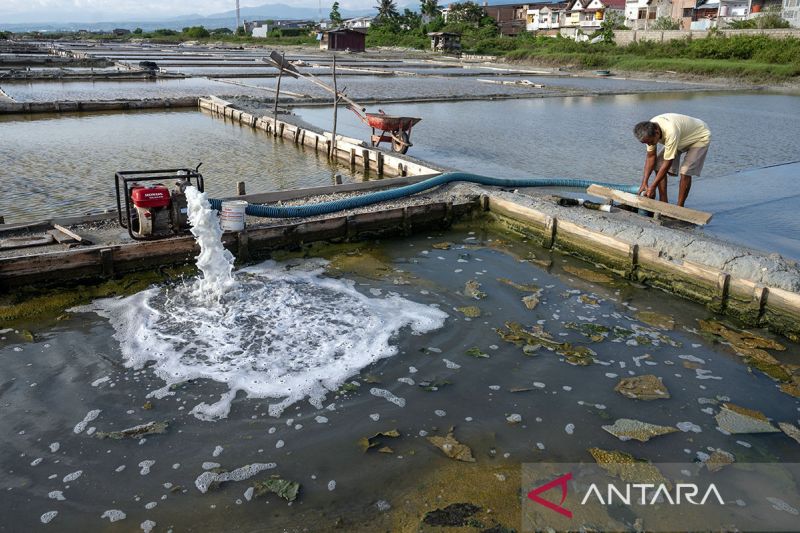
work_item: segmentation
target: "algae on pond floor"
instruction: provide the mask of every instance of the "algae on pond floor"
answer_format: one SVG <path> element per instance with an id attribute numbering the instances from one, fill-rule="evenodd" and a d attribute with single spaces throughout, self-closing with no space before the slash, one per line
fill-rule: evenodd
<path id="1" fill-rule="evenodd" d="M 712 320 L 700 320 L 699 323 L 701 331 L 716 338 L 724 340 L 746 363 L 758 369 L 770 377 L 782 383 L 780 390 L 789 395 L 800 398 L 800 365 L 783 364 L 765 350 L 770 349 L 781 351 L 786 349 L 784 345 L 773 340 L 745 330 L 738 331 Z"/>
<path id="2" fill-rule="evenodd" d="M 523 348 L 523 353 L 529 354 L 525 350 L 525 346 L 536 347 L 543 347 L 565 357 L 570 364 L 582 366 L 590 365 L 597 354 L 586 346 L 574 346 L 567 342 L 560 343 L 553 340 L 551 335 L 547 333 L 538 325 L 526 330 L 521 324 L 514 322 L 505 322 L 505 329 L 496 329 L 497 334 L 504 340 Z"/>
<path id="3" fill-rule="evenodd" d="M 94 284 L 88 284 L 56 289 L 43 289 L 36 287 L 26 287 L 10 293 L 0 298 L 0 321 L 9 321 L 37 317 L 56 316 L 69 308 L 88 303 L 95 299 L 116 296 L 125 296 L 137 293 L 155 284 L 177 279 L 197 272 L 196 267 L 191 266 L 174 267 L 128 274 L 121 278 Z"/>

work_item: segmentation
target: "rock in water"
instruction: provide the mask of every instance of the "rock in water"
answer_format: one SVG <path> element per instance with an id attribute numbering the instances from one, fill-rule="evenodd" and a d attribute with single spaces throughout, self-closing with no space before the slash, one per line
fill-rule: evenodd
<path id="1" fill-rule="evenodd" d="M 749 409 L 729 403 L 724 403 L 720 411 L 715 417 L 720 428 L 732 434 L 753 433 L 767 433 L 780 432 L 780 430 L 772 425 L 764 414 L 758 411 Z"/>
<path id="2" fill-rule="evenodd" d="M 670 394 L 659 378 L 654 375 L 644 375 L 621 379 L 615 387 L 615 391 L 629 398 L 643 400 L 647 401 L 661 399 L 670 399 Z"/>
<path id="3" fill-rule="evenodd" d="M 616 420 L 614 424 L 602 426 L 603 429 L 623 441 L 633 439 L 637 440 L 641 442 L 646 442 L 654 437 L 679 431 L 673 427 L 655 425 L 637 420 L 624 418 Z"/>
<path id="4" fill-rule="evenodd" d="M 446 437 L 436 436 L 428 437 L 429 442 L 440 449 L 449 457 L 456 460 L 467 462 L 475 462 L 471 449 L 467 446 L 457 441 L 453 435 L 453 428 L 451 428 Z"/>

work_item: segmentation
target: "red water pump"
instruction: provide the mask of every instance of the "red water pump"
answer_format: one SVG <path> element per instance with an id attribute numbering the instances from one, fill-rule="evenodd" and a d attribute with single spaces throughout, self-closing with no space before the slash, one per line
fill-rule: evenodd
<path id="1" fill-rule="evenodd" d="M 120 224 L 127 229 L 130 236 L 137 240 L 157 239 L 183 233 L 189 229 L 185 191 L 188 186 L 195 186 L 201 193 L 205 189 L 202 175 L 198 172 L 200 164 L 194 170 L 186 169 L 151 170 L 143 171 L 120 171 L 115 174 L 118 214 Z M 172 181 L 172 190 L 168 185 Z"/>

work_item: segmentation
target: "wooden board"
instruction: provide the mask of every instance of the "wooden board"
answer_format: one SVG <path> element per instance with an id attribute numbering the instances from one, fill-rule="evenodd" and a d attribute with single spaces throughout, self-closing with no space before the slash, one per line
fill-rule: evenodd
<path id="1" fill-rule="evenodd" d="M 706 225 L 711 219 L 713 214 L 658 201 L 648 198 L 620 191 L 597 185 L 592 185 L 587 189 L 587 193 L 603 198 L 615 201 L 638 208 L 658 213 L 664 216 L 698 225 Z"/>
<path id="2" fill-rule="evenodd" d="M 46 234 L 42 236 L 30 237 L 14 237 L 0 240 L 0 250 L 8 250 L 22 248 L 43 246 L 51 244 L 55 241 L 52 235 Z"/>

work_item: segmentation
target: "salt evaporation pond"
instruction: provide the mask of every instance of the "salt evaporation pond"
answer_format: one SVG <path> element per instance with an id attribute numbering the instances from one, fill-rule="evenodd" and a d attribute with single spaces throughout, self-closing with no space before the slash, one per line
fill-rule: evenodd
<path id="1" fill-rule="evenodd" d="M 761 411 L 776 422 L 799 423 L 800 403 L 758 370 L 750 371 L 730 346 L 711 341 L 697 320 L 712 318 L 704 308 L 627 282 L 600 277 L 587 281 L 586 265 L 473 224 L 402 240 L 321 247 L 237 271 L 234 285 L 217 303 L 207 290 L 194 293 L 197 281 L 174 282 L 117 300 L 98 301 L 59 317 L 4 325 L 0 355 L 4 431 L 0 435 L 0 520 L 8 529 L 26 531 L 44 526 L 61 531 L 95 530 L 114 517 L 127 529 L 154 522 L 159 529 L 268 530 L 303 527 L 313 531 L 418 530 L 419 520 L 401 527 L 393 512 L 419 513 L 436 506 L 438 489 L 459 493 L 466 478 L 508 496 L 493 512 L 501 526 L 517 528 L 519 464 L 534 461 L 592 461 L 586 450 L 593 445 L 664 463 L 700 461 L 717 448 L 733 453 L 738 461 L 800 462 L 800 446 L 782 433 L 731 435 L 718 430 L 715 417 L 724 401 Z M 645 443 L 619 440 L 601 428 L 619 418 L 630 418 L 681 429 Z M 621 378 L 656 375 L 668 390 L 671 398 L 641 403 L 613 391 Z M 477 463 L 458 463 L 444 456 L 426 437 L 445 434 L 452 425 L 457 439 L 471 448 Z M 290 505 L 275 494 L 255 496 L 249 487 L 274 475 L 301 484 L 299 499 Z M 515 326 L 558 343 L 571 342 L 574 351 L 559 353 L 511 342 Z M 119 440 L 97 438 L 98 434 L 151 422 L 167 422 L 166 433 Z M 770 352 L 782 362 L 798 363 L 800 346 L 776 338 L 787 350 Z M 589 355 L 588 366 L 574 366 L 567 360 Z M 13 330 L 31 330 L 33 342 Z M 209 487 L 218 477 L 237 479 Z M 358 440 L 385 432 L 365 445 Z"/>
<path id="2" fill-rule="evenodd" d="M 234 90 L 228 85 L 204 78 L 187 78 L 185 79 L 172 79 L 124 81 L 105 80 L 95 81 L 46 81 L 24 82 L 4 81 L 1 86 L 4 91 L 17 102 L 25 102 L 78 101 L 127 99 L 138 100 L 142 99 L 171 98 L 214 95 L 222 96 L 228 94 L 257 96 L 264 94 L 257 90 L 243 88 Z"/>
<path id="3" fill-rule="evenodd" d="M 265 192 L 273 190 L 332 184 L 333 174 L 351 175 L 349 167 L 340 167 L 315 153 L 264 133 L 192 110 L 188 111 L 171 111 L 9 116 L 0 118 L 0 180 L 3 184 L 0 199 L 0 211 L 8 222 L 28 221 L 56 216 L 75 215 L 116 207 L 114 196 L 114 173 L 118 171 L 193 167 L 202 161 L 201 171 L 206 179 L 206 189 L 214 198 L 235 195 L 237 181 L 245 181 L 249 192 Z"/>
<path id="4" fill-rule="evenodd" d="M 795 202 L 800 190 L 796 177 L 796 165 L 780 170 L 755 171 L 741 175 L 737 172 L 797 161 L 796 132 L 800 117 L 800 96 L 760 94 L 667 93 L 655 94 L 532 99 L 490 102 L 460 102 L 429 104 L 401 104 L 382 106 L 387 113 L 424 118 L 413 130 L 410 155 L 459 170 L 500 177 L 560 177 L 640 184 L 645 150 L 632 136 L 633 124 L 664 112 L 677 112 L 703 118 L 712 130 L 712 141 L 702 176 L 694 180 L 687 206 L 719 214 L 703 230 L 761 250 L 800 260 L 800 218 L 788 204 Z M 366 138 L 366 128 L 350 113 L 340 113 L 337 132 L 358 138 Z M 295 111 L 303 120 L 322 127 L 330 127 L 330 109 L 302 108 Z M 670 199 L 674 203 L 677 196 L 677 180 L 670 179 Z"/>

